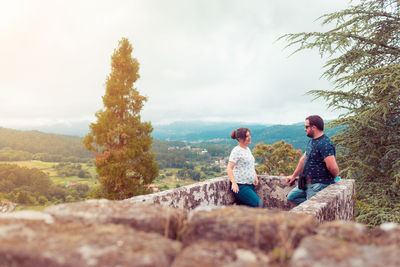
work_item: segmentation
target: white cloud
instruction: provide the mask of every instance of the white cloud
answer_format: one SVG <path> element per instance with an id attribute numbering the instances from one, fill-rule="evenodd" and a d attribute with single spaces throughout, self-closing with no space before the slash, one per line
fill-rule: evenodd
<path id="1" fill-rule="evenodd" d="M 314 19 L 327 12 L 343 9 L 348 4 L 347 0 L 261 1 L 215 0 L 193 1 L 188 0 L 84 1 L 8 1 L 0 11 L 0 41 L 2 45 L 0 52 L 0 126 L 39 122 L 75 121 L 94 117 L 94 113 L 101 108 L 105 80 L 110 70 L 110 58 L 120 39 L 127 36 L 134 48 L 133 56 L 139 60 L 141 78 L 136 85 L 141 93 L 149 97 L 143 111 L 143 119 L 155 123 L 179 120 L 232 120 L 271 123 L 289 123 L 301 121 L 310 113 L 318 113 L 330 120 L 338 114 L 334 112 L 327 111 L 322 101 L 311 102 L 312 97 L 303 95 L 310 89 L 330 88 L 330 83 L 320 79 L 322 62 L 316 52 L 306 52 L 289 57 L 291 50 L 284 50 L 285 42 L 275 42 L 279 36 L 286 33 L 317 30 L 322 29 Z"/>

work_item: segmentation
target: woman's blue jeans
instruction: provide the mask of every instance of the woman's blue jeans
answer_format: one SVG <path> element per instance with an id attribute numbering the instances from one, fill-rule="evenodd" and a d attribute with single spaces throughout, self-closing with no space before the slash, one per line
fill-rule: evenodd
<path id="1" fill-rule="evenodd" d="M 249 206 L 254 207 L 264 207 L 264 204 L 257 194 L 256 194 L 254 185 L 250 184 L 238 184 L 239 189 L 238 193 L 233 192 L 234 196 L 242 203 Z"/>
<path id="2" fill-rule="evenodd" d="M 306 184 L 306 190 L 302 190 L 297 187 L 299 186 L 297 186 L 290 191 L 287 197 L 288 200 L 296 204 L 299 204 L 307 200 L 328 186 L 329 186 L 329 184 L 315 183 L 313 184 Z"/>

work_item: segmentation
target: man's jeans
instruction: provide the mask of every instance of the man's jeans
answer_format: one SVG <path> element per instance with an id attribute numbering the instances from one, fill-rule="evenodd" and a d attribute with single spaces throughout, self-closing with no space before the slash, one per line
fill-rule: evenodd
<path id="1" fill-rule="evenodd" d="M 306 184 L 306 190 L 302 190 L 297 187 L 299 186 L 297 186 L 291 190 L 287 197 L 288 200 L 296 204 L 299 204 L 307 200 L 313 196 L 320 191 L 329 186 L 329 184 L 315 183 L 313 184 Z"/>

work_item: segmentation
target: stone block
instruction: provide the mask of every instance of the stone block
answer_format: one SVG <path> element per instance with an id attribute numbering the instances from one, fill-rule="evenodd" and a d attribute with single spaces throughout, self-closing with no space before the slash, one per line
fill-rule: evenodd
<path id="1" fill-rule="evenodd" d="M 308 214 L 314 217 L 321 222 L 339 220 L 354 220 L 355 200 L 354 193 L 355 195 L 354 180 L 341 179 L 339 182 L 331 185 L 319 192 L 311 198 L 290 210 L 290 212 L 300 214 Z"/>
<path id="2" fill-rule="evenodd" d="M 295 251 L 289 265 L 295 267 L 312 266 L 335 267 L 361 267 L 376 266 L 395 267 L 400 266 L 399 248 L 395 246 L 385 246 L 379 247 L 372 245 L 361 245 L 356 243 L 344 241 L 336 238 L 330 238 L 320 235 L 305 237 L 297 249 Z"/>
<path id="3" fill-rule="evenodd" d="M 286 183 L 285 178 L 287 177 L 279 176 L 271 176 L 259 175 L 259 185 L 255 189 L 256 192 L 263 201 L 266 207 L 273 208 L 278 208 L 284 210 L 289 210 L 295 206 L 295 205 L 289 202 L 286 198 L 291 189 L 295 187 L 295 185 L 290 186 Z"/>
<path id="4" fill-rule="evenodd" d="M 374 245 L 381 246 L 394 245 L 399 247 L 400 249 L 400 225 L 395 223 L 385 223 L 377 227 L 372 231 L 371 235 L 372 241 Z M 400 250 L 399 253 L 400 255 Z"/>
<path id="5" fill-rule="evenodd" d="M 98 224 L 90 225 L 71 222 L 46 222 L 42 219 L 32 220 L 1 217 L 0 222 L 0 266 L 15 266 L 28 267 L 44 266 L 49 267 L 72 266 L 169 266 L 181 249 L 181 243 L 164 237 L 155 233 L 146 233 L 121 224 Z"/>
<path id="6" fill-rule="evenodd" d="M 73 221 L 78 223 L 91 224 L 105 224 L 109 223 L 126 225 L 141 231 L 158 233 L 168 238 L 176 239 L 183 226 L 183 223 L 187 216 L 187 211 L 182 209 L 172 208 L 156 204 L 131 203 L 120 201 L 98 200 L 87 200 L 89 201 L 67 204 L 63 204 L 47 207 L 44 212 L 53 216 L 58 221 Z"/>
<path id="7" fill-rule="evenodd" d="M 182 234 L 182 239 L 184 246 L 188 246 L 202 240 L 214 242 L 220 241 L 235 242 L 240 242 L 249 247 L 267 252 L 269 252 L 279 247 L 282 253 L 290 255 L 292 250 L 297 247 L 302 238 L 306 236 L 315 234 L 319 222 L 310 216 L 302 214 L 292 214 L 286 211 L 270 210 L 258 208 L 250 208 L 242 206 L 232 206 L 208 211 L 199 211 L 191 214 Z"/>
<path id="8" fill-rule="evenodd" d="M 235 201 L 234 197 L 230 189 L 228 177 L 220 177 L 189 185 L 152 194 L 134 197 L 122 201 L 132 203 L 154 203 L 176 208 L 182 208 L 188 210 L 192 210 L 198 207 L 232 205 Z"/>
<path id="9" fill-rule="evenodd" d="M 201 241 L 188 246 L 183 249 L 181 253 L 177 256 L 172 264 L 172 267 L 183 267 L 189 266 L 193 267 L 214 266 L 225 266 L 238 267 L 249 266 L 253 267 L 270 266 L 270 261 L 269 256 L 262 251 L 261 250 L 247 247 L 239 242 L 232 242 L 220 241 L 216 242 L 206 241 Z"/>
<path id="10" fill-rule="evenodd" d="M 352 242 L 360 244 L 370 244 L 370 237 L 368 228 L 364 224 L 357 223 L 350 221 L 333 221 L 331 222 L 326 222 L 321 225 L 317 231 L 318 235 L 339 240 Z"/>
<path id="11" fill-rule="evenodd" d="M 400 266 L 400 259 L 398 256 L 400 252 L 400 226 L 395 224 L 384 224 L 374 230 L 370 233 L 366 227 L 358 223 L 337 221 L 335 222 L 324 223 L 318 230 L 317 235 L 305 237 L 295 251 L 290 262 L 290 266 L 316 266 L 333 267 L 350 266 L 348 267 L 358 266 L 362 267 L 367 266 Z"/>

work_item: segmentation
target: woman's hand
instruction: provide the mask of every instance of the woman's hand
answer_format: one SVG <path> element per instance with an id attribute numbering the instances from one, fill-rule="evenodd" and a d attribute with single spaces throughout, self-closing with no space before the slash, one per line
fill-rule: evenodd
<path id="1" fill-rule="evenodd" d="M 254 185 L 257 186 L 259 184 L 259 180 L 257 175 L 255 175 Z"/>
<path id="2" fill-rule="evenodd" d="M 233 162 L 228 162 L 227 170 L 228 176 L 232 184 L 231 186 L 231 190 L 235 193 L 237 193 L 239 192 L 239 188 L 237 183 L 236 182 L 234 177 L 233 170 L 235 163 Z"/>
<path id="3" fill-rule="evenodd" d="M 231 189 L 234 193 L 238 193 L 239 192 L 239 188 L 237 183 L 232 183 Z"/>

